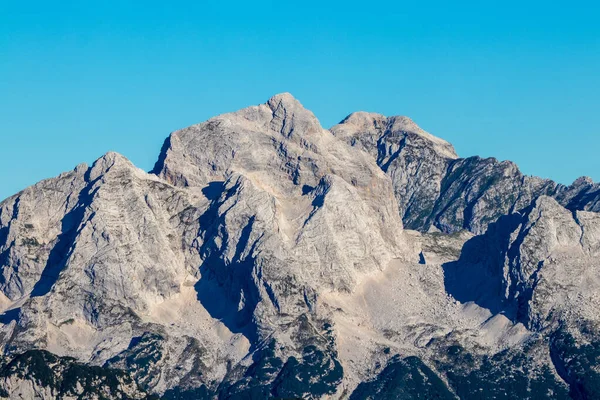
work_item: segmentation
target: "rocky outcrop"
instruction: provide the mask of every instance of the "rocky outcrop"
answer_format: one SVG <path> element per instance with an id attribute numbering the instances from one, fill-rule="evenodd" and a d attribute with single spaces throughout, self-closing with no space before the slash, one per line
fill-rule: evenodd
<path id="1" fill-rule="evenodd" d="M 334 135 L 352 146 L 357 147 L 371 154 L 383 171 L 390 175 L 401 214 L 407 228 L 412 229 L 427 230 L 431 224 L 429 220 L 438 199 L 442 192 L 442 181 L 450 164 L 458 158 L 452 145 L 425 132 L 407 117 L 393 117 L 387 118 L 379 114 L 359 112 L 352 114 L 330 130 Z"/>
<path id="2" fill-rule="evenodd" d="M 569 320 L 595 320 L 600 298 L 590 289 L 600 284 L 600 265 L 595 261 L 600 251 L 600 214 L 583 211 L 570 212 L 550 197 L 541 196 L 522 212 L 503 217 L 493 224 L 484 235 L 474 238 L 463 247 L 461 258 L 457 261 L 446 264 L 447 287 L 450 293 L 462 301 L 474 301 L 489 309 L 504 313 L 512 319 L 523 323 L 531 329 L 541 331 Z"/>
<path id="3" fill-rule="evenodd" d="M 406 227 L 424 232 L 433 231 L 451 233 L 466 229 L 477 234 L 484 233 L 488 225 L 500 217 L 522 209 L 541 196 L 553 196 L 564 206 L 572 210 L 600 211 L 600 187 L 587 178 L 581 178 L 568 187 L 549 180 L 523 175 L 515 164 L 509 161 L 499 161 L 494 158 L 483 159 L 479 157 L 459 158 L 450 144 L 424 131 L 406 117 L 387 117 L 377 114 L 359 112 L 352 114 L 331 129 L 332 133 L 352 146 L 360 148 L 372 155 L 380 166 L 391 178 L 401 214 Z"/>
<path id="4" fill-rule="evenodd" d="M 425 132 L 408 118 L 356 112 L 328 131 L 291 95 L 284 92 L 263 104 L 220 116 L 171 134 L 164 144 L 154 170 L 150 174 L 136 168 L 120 154 L 108 153 L 94 163 L 39 183 L 0 203 L 0 343 L 4 357 L 0 394 L 16 397 L 144 398 L 155 394 L 166 399 L 307 398 L 472 398 L 487 392 L 490 398 L 515 397 L 590 398 L 595 394 L 595 336 L 597 332 L 599 231 L 597 186 L 582 178 L 569 187 L 521 174 L 514 164 L 493 159 L 459 158 L 450 144 Z M 37 367 L 53 382 L 38 380 Z M 78 379 L 64 381 L 73 370 Z"/>
<path id="5" fill-rule="evenodd" d="M 283 361 L 292 356 L 302 361 L 308 345 L 325 355 L 331 352 L 316 339 L 322 335 L 316 330 L 314 339 L 297 342 L 294 321 L 304 317 L 308 326 L 325 324 L 323 317 L 314 315 L 318 294 L 324 291 L 351 291 L 363 275 L 383 270 L 392 258 L 410 256 L 402 235 L 402 226 L 389 179 L 365 153 L 346 146 L 319 125 L 315 117 L 288 93 L 271 98 L 266 104 L 219 117 L 170 135 L 154 175 L 142 172 L 119 154 L 109 153 L 89 168 L 82 165 L 74 171 L 39 184 L 2 203 L 2 243 L 5 307 L 2 345 L 8 353 L 39 347 L 87 362 L 129 370 L 142 386 L 159 393 L 176 386 L 193 388 L 203 385 L 213 391 L 232 365 L 246 364 L 267 339 L 275 338 Z"/>
<path id="6" fill-rule="evenodd" d="M 594 183 L 589 177 L 581 177 L 568 187 L 562 189 L 556 198 L 559 202 L 567 208 L 571 210 L 576 210 L 600 212 L 600 184 Z"/>
<path id="7" fill-rule="evenodd" d="M 154 389 L 171 386 L 201 365 L 216 365 L 203 371 L 204 380 L 224 374 L 226 362 L 238 362 L 246 353 L 248 346 L 245 338 L 227 331 L 198 304 L 194 285 L 200 258 L 194 244 L 198 231 L 198 219 L 210 202 L 202 196 L 184 192 L 136 168 L 119 154 L 109 153 L 94 163 L 92 167 L 79 166 L 75 171 L 41 183 L 2 203 L 2 215 L 13 215 L 2 228 L 6 233 L 1 246 L 3 257 L 3 325 L 0 330 L 4 352 L 11 354 L 34 348 L 49 350 L 61 356 L 70 356 L 99 366 L 133 347 L 137 338 L 152 331 L 161 337 L 162 356 L 156 360 Z"/>

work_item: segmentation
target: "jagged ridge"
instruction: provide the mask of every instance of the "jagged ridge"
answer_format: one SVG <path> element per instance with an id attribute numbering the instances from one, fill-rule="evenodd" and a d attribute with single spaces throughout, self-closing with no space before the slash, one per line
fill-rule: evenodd
<path id="1" fill-rule="evenodd" d="M 47 350 L 99 368 L 119 368 L 133 377 L 141 395 L 151 392 L 170 398 L 294 398 L 370 398 L 435 396 L 469 398 L 486 389 L 490 397 L 544 396 L 583 398 L 596 396 L 594 338 L 598 328 L 598 270 L 596 261 L 600 240 L 598 212 L 598 186 L 582 178 L 569 187 L 522 175 L 514 164 L 491 159 L 459 158 L 450 144 L 425 132 L 408 118 L 356 112 L 330 130 L 323 129 L 314 115 L 288 93 L 272 97 L 267 103 L 220 116 L 176 132 L 166 140 L 153 172 L 146 174 L 117 153 L 109 153 L 93 164 L 42 182 L 0 203 L 1 341 L 4 354 L 13 358 L 32 349 Z M 11 377 L 0 384 L 11 395 L 18 395 Z M 529 371 L 519 382 L 514 380 L 514 371 Z M 37 392 L 51 393 L 52 388 L 44 384 Z M 419 374 L 427 379 L 406 380 Z"/>

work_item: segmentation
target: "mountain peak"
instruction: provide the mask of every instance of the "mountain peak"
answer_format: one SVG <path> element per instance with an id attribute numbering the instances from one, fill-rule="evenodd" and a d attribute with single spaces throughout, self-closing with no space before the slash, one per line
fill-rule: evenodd
<path id="1" fill-rule="evenodd" d="M 413 121 L 410 117 L 406 116 L 392 116 L 388 118 L 389 123 L 397 130 L 402 130 L 407 132 L 420 133 L 426 132 Z"/>
<path id="2" fill-rule="evenodd" d="M 104 174 L 114 167 L 117 166 L 125 166 L 132 169 L 135 169 L 135 166 L 124 156 L 118 153 L 113 151 L 109 151 L 101 157 L 96 160 L 93 164 L 90 171 L 90 177 L 92 180 Z"/>
<path id="3" fill-rule="evenodd" d="M 334 135 L 347 141 L 353 142 L 359 137 L 371 137 L 371 141 L 381 137 L 411 134 L 415 135 L 425 141 L 425 143 L 441 156 L 448 159 L 457 159 L 458 157 L 452 145 L 448 142 L 427 132 L 421 128 L 410 118 L 406 116 L 395 116 L 387 117 L 381 114 L 369 112 L 359 111 L 350 114 L 339 123 L 330 129 Z M 367 147 L 374 148 L 370 143 Z"/>
<path id="4" fill-rule="evenodd" d="M 113 151 L 109 151 L 99 158 L 93 163 L 92 168 L 97 167 L 102 167 L 103 169 L 107 169 L 115 165 L 128 165 L 133 167 L 131 161 L 121 154 Z"/>
<path id="5" fill-rule="evenodd" d="M 589 185 L 593 185 L 594 183 L 593 179 L 590 177 L 586 176 L 582 176 L 578 178 L 572 183 L 572 186 L 578 186 Z"/>
<path id="6" fill-rule="evenodd" d="M 288 92 L 283 92 L 273 95 L 267 102 L 267 104 L 272 105 L 270 104 L 275 104 L 276 105 L 280 103 L 288 104 L 292 105 L 299 105 L 301 106 L 300 102 L 290 93 Z"/>
<path id="7" fill-rule="evenodd" d="M 288 137 L 294 133 L 307 134 L 321 132 L 322 128 L 318 120 L 312 112 L 304 107 L 300 102 L 288 92 L 277 94 L 269 99 L 266 104 L 272 112 L 272 119 L 270 122 L 270 128 Z"/>
<path id="8" fill-rule="evenodd" d="M 358 111 L 350 114 L 339 123 L 341 124 L 350 124 L 362 127 L 371 126 L 381 124 L 388 125 L 395 130 L 417 133 L 426 132 L 421 128 L 408 116 L 394 116 L 386 117 L 385 115 L 378 113 L 362 111 Z"/>
<path id="9" fill-rule="evenodd" d="M 358 111 L 350 114 L 341 121 L 339 125 L 346 124 L 350 124 L 358 127 L 365 128 L 371 128 L 379 122 L 381 124 L 385 122 L 386 118 L 384 115 L 377 113 L 362 111 Z"/>
<path id="10" fill-rule="evenodd" d="M 287 92 L 283 92 L 285 93 L 280 93 L 273 96 L 265 103 L 270 108 L 274 115 L 281 111 L 283 116 L 298 114 L 305 114 L 311 117 L 316 120 L 316 118 L 312 112 L 308 110 L 291 94 Z"/>

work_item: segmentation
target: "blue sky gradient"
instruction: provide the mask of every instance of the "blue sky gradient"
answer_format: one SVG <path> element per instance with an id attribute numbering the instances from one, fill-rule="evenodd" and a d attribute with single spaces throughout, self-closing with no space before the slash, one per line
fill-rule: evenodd
<path id="1" fill-rule="evenodd" d="M 146 171 L 153 166 L 164 138 L 172 131 L 223 113 L 266 101 L 272 94 L 289 91 L 316 114 L 325 128 L 335 124 L 351 112 L 361 110 L 411 117 L 424 129 L 453 143 L 461 156 L 482 155 L 515 161 L 525 173 L 569 183 L 582 174 L 600 181 L 600 6 L 592 2 L 491 1 L 487 2 L 338 2 L 250 2 L 144 1 L 62 2 L 0 0 L 0 200 L 44 178 L 52 177 L 82 162 L 91 162 L 109 150 L 119 151 Z"/>

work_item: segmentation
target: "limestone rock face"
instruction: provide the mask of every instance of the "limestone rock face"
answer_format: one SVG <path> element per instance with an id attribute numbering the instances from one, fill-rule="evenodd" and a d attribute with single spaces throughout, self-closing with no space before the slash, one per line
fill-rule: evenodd
<path id="1" fill-rule="evenodd" d="M 351 290 L 362 274 L 383 269 L 391 259 L 403 256 L 402 227 L 390 181 L 369 156 L 358 149 L 346 146 L 320 126 L 316 118 L 288 93 L 273 97 L 265 104 L 217 117 L 202 124 L 173 133 L 167 141 L 155 172 L 177 186 L 191 189 L 211 187 L 214 198 L 210 207 L 208 224 L 201 228 L 203 268 L 222 285 L 225 278 L 236 280 L 234 292 L 251 281 L 257 283 L 242 297 L 245 302 L 257 303 L 261 313 L 265 298 L 269 300 L 271 312 L 298 313 L 297 300 L 316 290 Z M 238 263 L 248 263 L 248 276 L 237 276 Z M 308 311 L 310 301 L 302 306 Z"/>
<path id="2" fill-rule="evenodd" d="M 442 181 L 451 162 L 458 158 L 452 145 L 425 132 L 407 117 L 393 117 L 387 118 L 378 114 L 359 112 L 352 114 L 331 129 L 334 135 L 354 147 L 360 148 L 372 155 L 381 169 L 389 175 L 394 186 L 394 190 L 405 225 L 410 229 L 424 228 L 431 224 L 428 220 L 434 209 L 436 199 L 440 197 L 442 189 Z"/>
<path id="3" fill-rule="evenodd" d="M 598 186 L 584 177 L 568 187 L 548 180 L 524 176 L 513 163 L 475 157 L 460 159 L 450 144 L 422 130 L 411 119 L 356 112 L 328 131 L 291 94 L 282 93 L 259 105 L 219 116 L 169 135 L 152 172 L 141 171 L 120 154 L 108 153 L 93 163 L 41 182 L 0 202 L 0 396 L 13 398 L 232 399 L 296 398 L 317 399 L 417 398 L 428 397 L 470 399 L 485 394 L 490 398 L 591 398 L 598 397 L 600 310 L 600 230 Z"/>
<path id="4" fill-rule="evenodd" d="M 424 131 L 406 117 L 387 117 L 377 114 L 358 112 L 352 114 L 331 129 L 334 134 L 352 146 L 361 148 L 377 160 L 378 165 L 391 177 L 405 227 L 425 232 L 436 231 L 451 233 L 466 229 L 477 234 L 485 232 L 487 226 L 501 216 L 523 209 L 540 196 L 553 196 L 564 206 L 572 210 L 600 211 L 600 187 L 588 178 L 581 178 L 569 187 L 557 184 L 550 180 L 523 175 L 515 164 L 509 161 L 499 161 L 493 158 L 483 159 L 479 157 L 459 158 L 450 144 Z"/>
<path id="5" fill-rule="evenodd" d="M 581 177 L 568 187 L 562 189 L 557 197 L 558 201 L 567 208 L 573 210 L 579 210 L 600 212 L 600 184 L 593 182 L 589 177 Z"/>
<path id="6" fill-rule="evenodd" d="M 460 279 L 471 278 L 481 289 L 479 296 L 475 290 L 465 291 L 463 283 L 455 282 L 450 286 L 459 290 L 458 296 L 478 302 L 490 309 L 495 309 L 535 330 L 547 329 L 566 320 L 596 320 L 600 297 L 590 289 L 600 286 L 600 267 L 596 260 L 600 246 L 600 214 L 583 211 L 570 212 L 549 196 L 541 196 L 521 213 L 503 217 L 483 235 L 474 239 L 473 243 L 465 245 L 461 259 L 453 265 L 448 265 L 448 271 L 460 272 Z"/>

